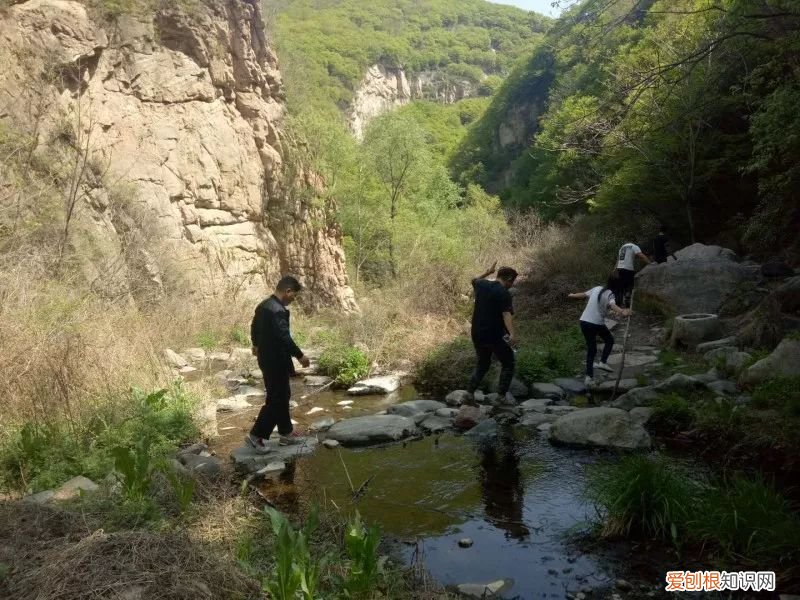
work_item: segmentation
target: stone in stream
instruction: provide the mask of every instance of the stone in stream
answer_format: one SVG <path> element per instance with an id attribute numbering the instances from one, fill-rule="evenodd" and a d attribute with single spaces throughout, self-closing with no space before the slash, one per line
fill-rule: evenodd
<path id="1" fill-rule="evenodd" d="M 337 441 L 332 439 L 327 439 L 322 442 L 322 443 L 326 448 L 331 449 L 338 447 L 341 444 Z"/>
<path id="2" fill-rule="evenodd" d="M 464 405 L 460 409 L 454 420 L 454 428 L 461 430 L 469 430 L 485 419 L 486 417 L 479 407 Z"/>
<path id="3" fill-rule="evenodd" d="M 494 419 L 490 418 L 482 421 L 464 434 L 467 437 L 477 439 L 480 441 L 496 437 L 498 429 L 498 422 Z"/>
<path id="4" fill-rule="evenodd" d="M 529 394 L 529 390 L 527 386 L 520 380 L 518 378 L 514 377 L 511 382 L 509 390 L 514 397 L 520 399 L 527 398 Z"/>
<path id="5" fill-rule="evenodd" d="M 451 428 L 453 424 L 453 419 L 444 418 L 434 415 L 429 415 L 421 421 L 420 426 L 422 429 L 428 433 L 434 434 L 441 433 Z"/>
<path id="6" fill-rule="evenodd" d="M 393 405 L 387 408 L 387 414 L 393 414 L 411 418 L 428 413 L 432 413 L 440 409 L 445 408 L 444 404 L 440 402 L 429 400 L 414 400 Z"/>
<path id="7" fill-rule="evenodd" d="M 704 354 L 715 349 L 727 347 L 737 347 L 737 338 L 734 336 L 697 344 L 696 351 Z"/>
<path id="8" fill-rule="evenodd" d="M 551 398 L 555 400 L 561 400 L 564 396 L 564 390 L 558 386 L 552 383 L 534 383 L 531 387 L 532 392 L 536 398 Z"/>
<path id="9" fill-rule="evenodd" d="M 620 396 L 610 404 L 612 407 L 624 410 L 629 410 L 638 406 L 651 406 L 661 395 L 651 386 L 636 388 Z"/>
<path id="10" fill-rule="evenodd" d="M 647 423 L 654 413 L 654 409 L 650 407 L 633 407 L 629 412 L 631 419 L 635 422 L 643 426 Z"/>
<path id="11" fill-rule="evenodd" d="M 564 390 L 569 394 L 574 395 L 579 395 L 584 394 L 588 391 L 583 381 L 575 378 L 558 378 L 553 381 L 553 383 Z"/>
<path id="12" fill-rule="evenodd" d="M 221 464 L 219 460 L 212 456 L 202 456 L 194 454 L 183 454 L 178 458 L 181 462 L 190 472 L 204 475 L 209 477 L 213 477 L 219 474 L 221 470 Z"/>
<path id="13" fill-rule="evenodd" d="M 336 423 L 335 419 L 331 417 L 324 417 L 326 418 L 319 419 L 313 422 L 310 427 L 310 431 L 326 431 Z"/>
<path id="14" fill-rule="evenodd" d="M 245 396 L 236 395 L 226 398 L 220 399 L 216 401 L 218 411 L 239 411 L 251 408 L 251 404 L 247 400 Z"/>
<path id="15" fill-rule="evenodd" d="M 79 496 L 84 493 L 90 493 L 98 490 L 99 486 L 89 479 L 83 476 L 76 476 L 61 485 L 53 494 L 52 499 L 61 501 L 70 500 Z"/>
<path id="16" fill-rule="evenodd" d="M 628 412 L 617 408 L 601 407 L 596 407 L 582 410 L 562 416 L 554 422 L 550 431 L 550 441 L 554 443 L 577 445 L 621 448 L 630 449 L 643 449 L 650 448 L 651 442 L 650 436 L 641 425 L 635 421 Z"/>
<path id="17" fill-rule="evenodd" d="M 558 415 L 546 414 L 535 412 L 528 412 L 522 416 L 519 422 L 519 425 L 529 427 L 537 427 L 544 423 L 551 423 L 558 419 Z"/>
<path id="18" fill-rule="evenodd" d="M 164 350 L 164 356 L 166 361 L 168 365 L 174 368 L 179 369 L 188 366 L 188 362 L 185 358 L 174 351 L 168 348 Z"/>
<path id="19" fill-rule="evenodd" d="M 487 583 L 469 583 L 459 584 L 456 588 L 459 594 L 468 598 L 486 599 L 491 598 L 500 598 L 506 592 L 512 588 L 514 583 L 513 579 L 503 579 Z"/>
<path id="20" fill-rule="evenodd" d="M 265 466 L 259 469 L 255 474 L 260 476 L 264 476 L 277 473 L 281 473 L 285 470 L 287 465 L 284 461 L 275 461 L 269 463 Z"/>
<path id="21" fill-rule="evenodd" d="M 337 405 L 343 407 L 347 407 L 353 404 L 353 401 L 351 400 L 345 400 L 338 402 Z"/>
<path id="22" fill-rule="evenodd" d="M 437 409 L 434 414 L 439 417 L 453 419 L 457 416 L 459 410 L 455 408 L 448 407 L 446 408 Z"/>
<path id="23" fill-rule="evenodd" d="M 303 382 L 306 386 L 313 387 L 323 387 L 332 383 L 333 380 L 329 377 L 325 376 L 309 375 L 304 378 Z"/>
<path id="24" fill-rule="evenodd" d="M 279 461 L 289 462 L 299 456 L 304 456 L 313 453 L 319 441 L 314 437 L 304 437 L 301 444 L 286 446 L 280 446 L 277 440 L 269 440 L 271 452 L 264 454 L 258 453 L 255 449 L 249 446 L 242 446 L 232 451 L 231 456 L 238 471 L 246 473 L 254 473 L 271 463 Z"/>
<path id="25" fill-rule="evenodd" d="M 779 377 L 787 378 L 800 377 L 800 339 L 786 337 L 782 340 L 777 347 L 770 355 L 754 364 L 744 371 L 740 379 L 742 383 L 752 384 L 761 382 L 767 379 Z"/>
<path id="26" fill-rule="evenodd" d="M 472 539 L 470 538 L 463 538 L 458 541 L 458 543 L 459 547 L 464 548 L 470 548 L 474 543 Z"/>
<path id="27" fill-rule="evenodd" d="M 308 416 L 322 412 L 324 412 L 324 409 L 320 407 L 312 407 L 310 410 L 305 413 Z"/>
<path id="28" fill-rule="evenodd" d="M 361 446 L 398 441 L 417 434 L 418 432 L 415 422 L 411 419 L 398 415 L 387 415 L 366 416 L 338 421 L 327 433 L 327 438 L 336 440 L 345 446 Z"/>
<path id="29" fill-rule="evenodd" d="M 616 384 L 616 378 L 608 380 L 592 386 L 591 391 L 599 393 L 612 393 Z M 625 393 L 630 391 L 635 388 L 640 387 L 637 379 L 629 378 L 624 378 L 620 380 L 618 388 L 618 393 Z"/>
<path id="30" fill-rule="evenodd" d="M 346 391 L 351 395 L 361 395 L 388 394 L 398 390 L 401 384 L 399 376 L 393 375 L 372 378 L 357 382 L 357 383 Z"/>
<path id="31" fill-rule="evenodd" d="M 445 403 L 449 406 L 454 407 L 458 407 L 464 404 L 472 404 L 474 400 L 474 396 L 465 390 L 457 390 L 449 393 L 445 398 Z"/>
<path id="32" fill-rule="evenodd" d="M 523 411 L 528 412 L 533 411 L 543 413 L 547 407 L 553 404 L 553 400 L 548 398 L 546 399 L 533 399 L 527 400 L 520 404 L 519 406 Z"/>

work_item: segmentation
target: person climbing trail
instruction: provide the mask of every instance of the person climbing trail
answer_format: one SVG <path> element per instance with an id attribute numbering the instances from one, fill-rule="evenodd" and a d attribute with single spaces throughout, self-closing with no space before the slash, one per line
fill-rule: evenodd
<path id="1" fill-rule="evenodd" d="M 472 280 L 475 297 L 474 311 L 472 319 L 471 334 L 477 358 L 477 364 L 469 385 L 468 392 L 473 395 L 491 367 L 492 354 L 501 362 L 498 392 L 505 402 L 515 404 L 516 400 L 509 391 L 514 374 L 516 338 L 513 317 L 513 303 L 510 291 L 519 275 L 512 267 L 501 267 L 494 282 L 485 278 L 496 272 L 496 262 L 486 272 Z"/>
<path id="2" fill-rule="evenodd" d="M 669 245 L 668 238 L 665 231 L 665 227 L 661 226 L 658 233 L 653 242 L 654 254 L 654 261 L 659 264 L 666 263 L 670 255 L 674 260 L 678 260 L 676 255 L 673 252 L 669 251 Z"/>
<path id="3" fill-rule="evenodd" d="M 633 242 L 629 242 L 622 245 L 618 253 L 617 267 L 618 277 L 616 287 L 612 290 L 621 307 L 629 307 L 630 295 L 634 288 L 635 268 L 635 258 L 638 257 L 647 264 L 651 263 L 650 259 L 645 255 L 640 247 Z"/>
<path id="4" fill-rule="evenodd" d="M 585 383 L 587 387 L 594 384 L 594 369 L 610 372 L 614 371 L 607 363 L 614 344 L 614 338 L 605 323 L 605 319 L 608 309 L 625 318 L 631 314 L 631 310 L 618 307 L 615 299 L 615 295 L 613 291 L 618 284 L 618 276 L 615 271 L 609 278 L 605 287 L 597 286 L 585 292 L 572 293 L 567 296 L 571 299 L 589 299 L 579 321 L 580 329 L 586 341 L 587 350 Z M 603 353 L 599 362 L 595 361 L 597 350 L 596 336 L 600 336 L 604 343 Z"/>
<path id="5" fill-rule="evenodd" d="M 303 367 L 308 367 L 310 362 L 293 340 L 290 331 L 290 313 L 287 308 L 302 290 L 302 286 L 297 279 L 291 276 L 284 276 L 279 282 L 273 294 L 257 306 L 251 325 L 252 352 L 257 357 L 259 367 L 263 373 L 266 392 L 265 403 L 245 441 L 257 451 L 264 453 L 271 451 L 267 442 L 276 426 L 280 436 L 280 445 L 290 445 L 303 443 L 293 435 L 293 429 L 289 409 L 289 403 L 291 395 L 290 378 L 294 373 L 293 357 L 297 359 Z"/>

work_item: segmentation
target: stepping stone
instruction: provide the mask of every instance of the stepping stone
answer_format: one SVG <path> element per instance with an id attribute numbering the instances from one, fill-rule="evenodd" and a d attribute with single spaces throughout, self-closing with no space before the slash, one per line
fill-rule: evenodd
<path id="1" fill-rule="evenodd" d="M 309 428 L 313 431 L 326 431 L 336 423 L 335 419 L 331 417 L 320 419 L 313 422 Z"/>
<path id="2" fill-rule="evenodd" d="M 530 412 L 523 415 L 518 425 L 529 427 L 537 427 L 544 423 L 553 423 L 558 417 L 558 415 L 540 413 L 536 412 Z"/>
<path id="3" fill-rule="evenodd" d="M 453 419 L 456 417 L 459 411 L 455 408 L 443 408 L 436 410 L 434 414 L 439 417 Z"/>
<path id="4" fill-rule="evenodd" d="M 532 411 L 544 413 L 546 408 L 547 407 L 553 404 L 553 400 L 548 398 L 546 399 L 535 399 L 527 400 L 519 405 L 522 410 L 527 412 Z"/>
<path id="5" fill-rule="evenodd" d="M 654 363 L 658 360 L 657 356 L 650 354 L 638 353 L 635 352 L 631 353 L 627 353 L 625 357 L 625 367 L 633 367 L 646 365 Z M 618 354 L 612 354 L 608 361 L 609 366 L 617 366 L 621 364 L 622 358 L 622 353 Z"/>
<path id="6" fill-rule="evenodd" d="M 327 439 L 322 442 L 322 443 L 326 448 L 331 449 L 338 447 L 341 444 L 337 441 L 332 439 Z"/>
<path id="7" fill-rule="evenodd" d="M 270 452 L 262 455 L 249 445 L 236 448 L 231 454 L 236 469 L 241 472 L 248 473 L 255 473 L 272 463 L 279 461 L 289 462 L 300 456 L 312 454 L 319 442 L 315 437 L 297 438 L 302 440 L 302 444 L 286 446 L 280 446 L 277 440 L 270 439 L 267 443 L 270 447 Z"/>
<path id="8" fill-rule="evenodd" d="M 554 384 L 572 395 L 580 395 L 586 393 L 587 389 L 583 381 L 575 378 L 558 378 L 553 381 Z"/>
<path id="9" fill-rule="evenodd" d="M 432 415 L 428 415 L 420 424 L 420 427 L 425 431 L 432 434 L 435 434 L 443 432 L 452 428 L 453 420 Z"/>
<path id="10" fill-rule="evenodd" d="M 339 421 L 327 432 L 327 438 L 336 440 L 345 446 L 363 446 L 398 441 L 417 434 L 417 426 L 413 420 L 399 415 L 378 415 L 358 417 Z"/>
<path id="11" fill-rule="evenodd" d="M 552 383 L 535 383 L 532 385 L 531 392 L 538 398 L 552 398 L 557 400 L 564 397 L 564 390 L 558 386 Z"/>
<path id="12" fill-rule="evenodd" d="M 351 400 L 344 400 L 337 403 L 338 406 L 347 407 L 353 404 L 353 401 Z"/>
<path id="13" fill-rule="evenodd" d="M 452 392 L 451 392 L 446 396 L 445 401 L 448 406 L 455 407 L 461 406 L 463 404 L 471 402 L 473 398 L 466 390 L 457 390 Z"/>
<path id="14" fill-rule="evenodd" d="M 440 402 L 428 400 L 414 400 L 390 406 L 387 410 L 387 414 L 395 414 L 407 417 L 413 417 L 427 413 L 432 413 L 440 409 L 447 408 L 444 404 Z"/>
<path id="15" fill-rule="evenodd" d="M 266 475 L 283 472 L 286 468 L 287 464 L 283 461 L 277 461 L 266 464 L 266 466 L 256 471 L 256 475 L 264 476 Z"/>
<path id="16" fill-rule="evenodd" d="M 239 411 L 251 408 L 251 404 L 247 400 L 245 396 L 237 395 L 221 399 L 216 401 L 218 411 Z"/>

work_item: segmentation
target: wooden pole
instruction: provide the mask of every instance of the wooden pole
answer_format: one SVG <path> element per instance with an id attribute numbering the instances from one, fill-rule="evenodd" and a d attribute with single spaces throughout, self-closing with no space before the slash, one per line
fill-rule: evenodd
<path id="1" fill-rule="evenodd" d="M 628 340 L 629 338 L 630 324 L 634 299 L 635 290 L 631 290 L 631 297 L 630 306 L 631 314 L 628 315 L 627 319 L 625 332 L 623 340 L 623 350 L 619 369 L 612 395 L 611 400 L 613 402 L 617 395 L 618 390 L 625 364 L 625 360 Z"/>

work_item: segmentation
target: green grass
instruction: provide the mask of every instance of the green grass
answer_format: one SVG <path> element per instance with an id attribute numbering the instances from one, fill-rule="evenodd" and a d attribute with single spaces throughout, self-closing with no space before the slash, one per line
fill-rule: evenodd
<path id="1" fill-rule="evenodd" d="M 355 347 L 344 345 L 337 345 L 325 350 L 320 357 L 319 364 L 320 372 L 325 375 L 334 379 L 338 387 L 349 387 L 369 374 L 370 362 L 368 356 L 362 351 Z"/>
<path id="2" fill-rule="evenodd" d="M 790 417 L 800 417 L 800 377 L 796 378 L 775 378 L 757 385 L 751 393 L 753 406 L 760 409 L 775 409 Z"/>
<path id="3" fill-rule="evenodd" d="M 672 466 L 663 458 L 653 458 L 642 455 L 624 457 L 619 463 L 598 465 L 589 472 L 588 494 L 593 501 L 605 510 L 603 529 L 604 535 L 639 537 L 673 543 L 678 546 L 686 534 L 685 525 L 693 509 L 695 499 L 700 490 L 698 485 Z"/>
<path id="4" fill-rule="evenodd" d="M 694 422 L 695 418 L 694 412 L 691 408 L 688 400 L 676 394 L 670 394 L 660 398 L 654 403 L 653 407 L 654 411 L 648 423 L 654 429 L 660 433 L 672 434 L 690 428 Z"/>
<path id="5" fill-rule="evenodd" d="M 34 492 L 56 487 L 73 476 L 83 475 L 98 483 L 114 471 L 120 448 L 133 450 L 143 443 L 147 445 L 148 459 L 155 462 L 167 456 L 180 444 L 196 438 L 197 430 L 191 416 L 194 401 L 178 383 L 170 388 L 148 394 L 134 388 L 126 397 L 108 400 L 100 405 L 91 416 L 80 422 L 28 422 L 6 434 L 0 446 L 0 482 L 12 489 Z"/>

